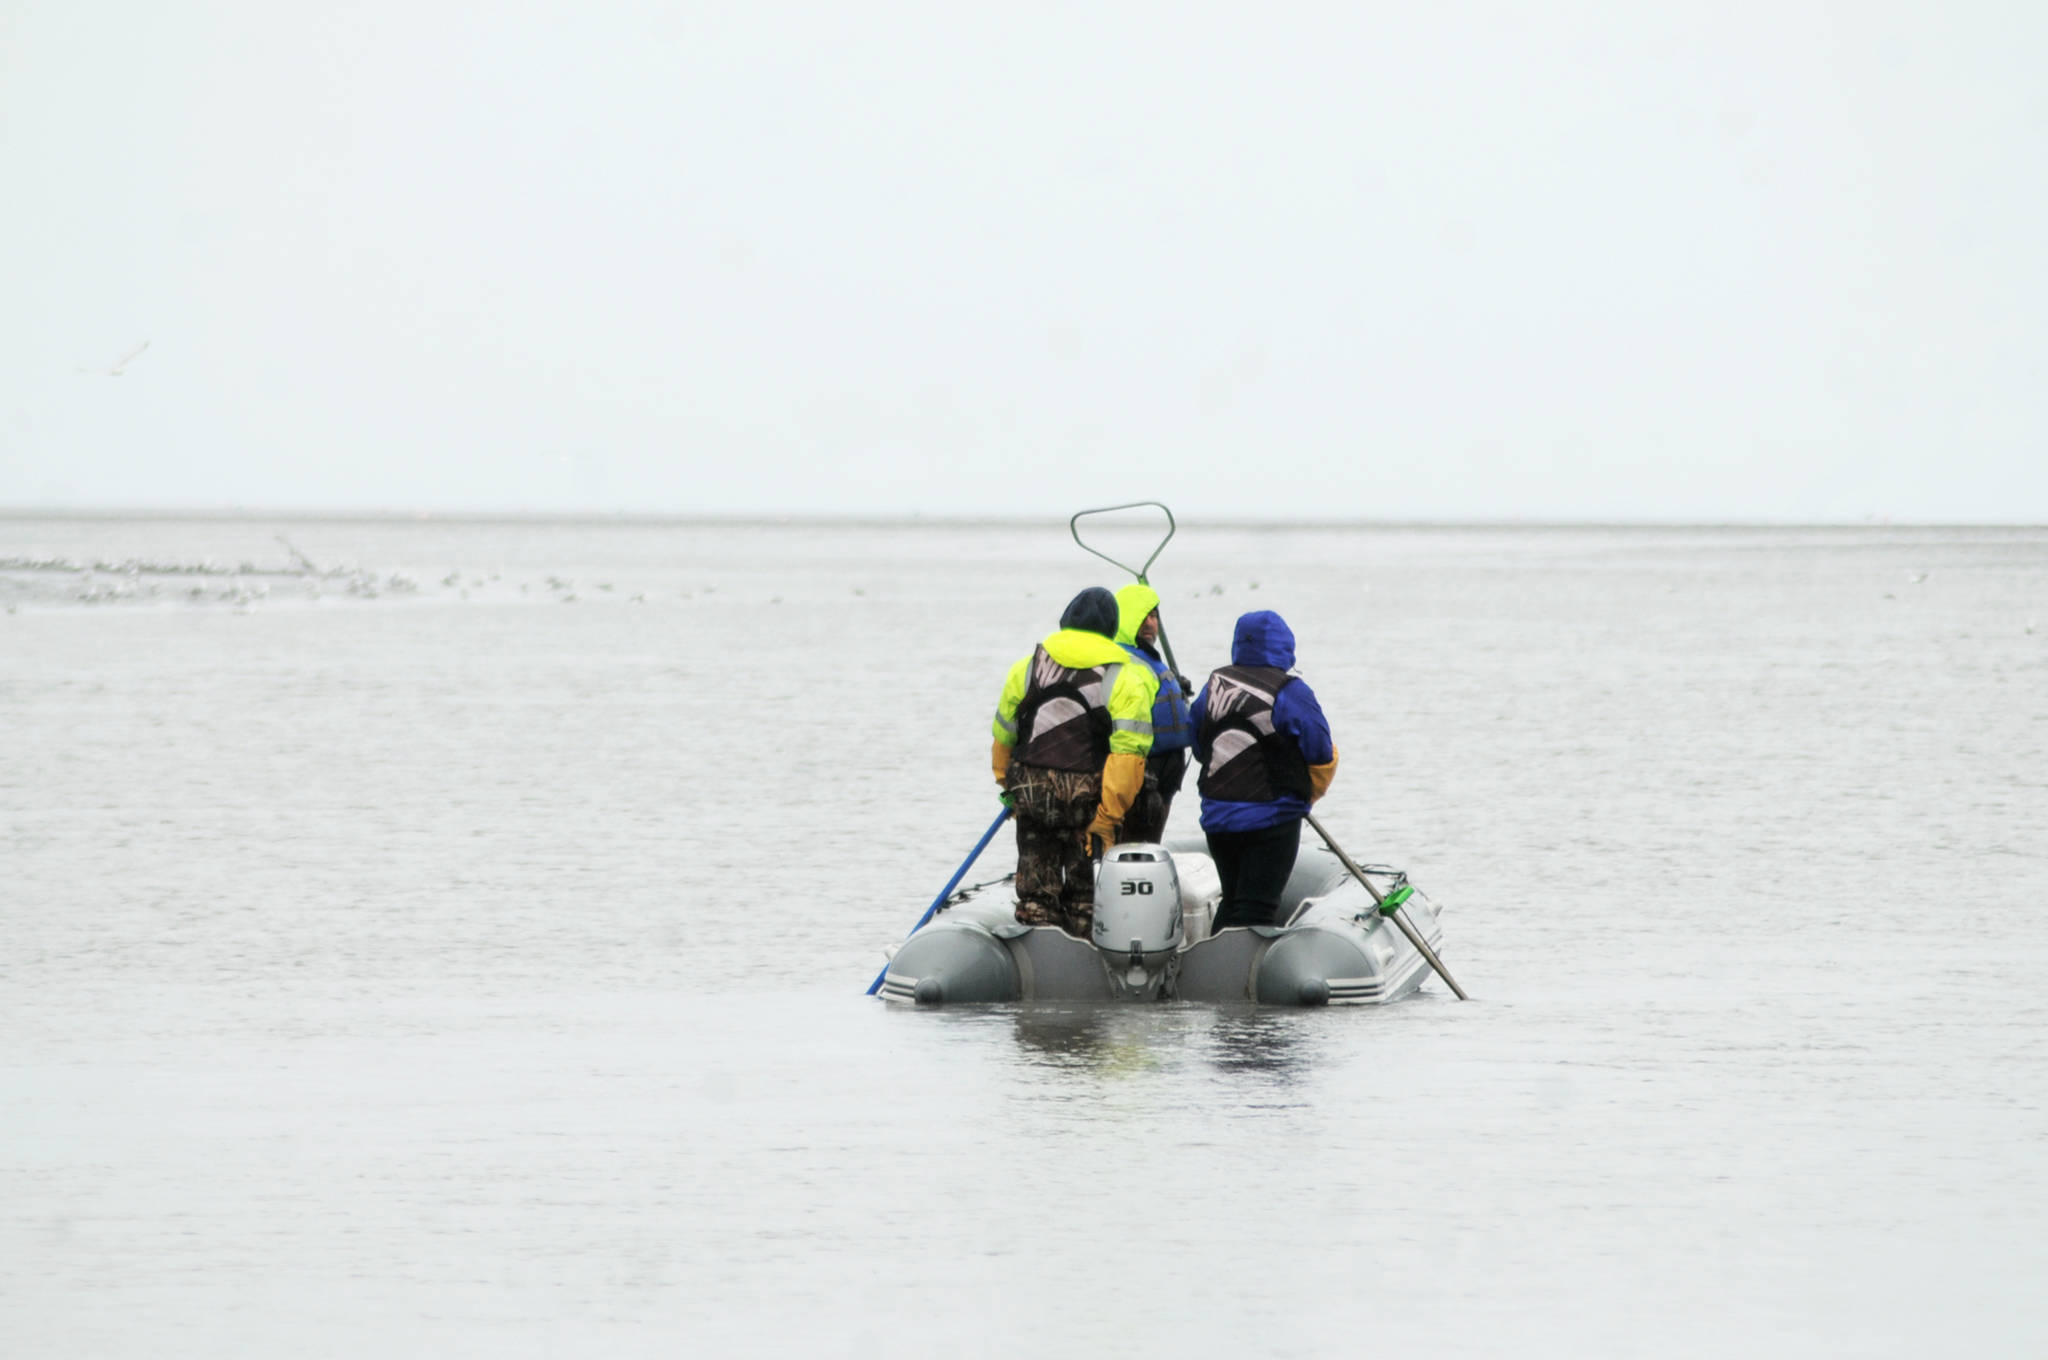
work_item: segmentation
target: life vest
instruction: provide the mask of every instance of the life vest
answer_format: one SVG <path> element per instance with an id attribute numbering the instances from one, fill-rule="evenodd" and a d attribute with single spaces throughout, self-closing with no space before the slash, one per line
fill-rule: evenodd
<path id="1" fill-rule="evenodd" d="M 1107 704 L 1122 663 L 1112 663 L 1079 669 L 1063 667 L 1040 644 L 1031 656 L 1025 692 L 1015 712 L 1018 736 L 1012 759 L 1025 765 L 1078 772 L 1100 771 L 1110 752 L 1111 716 Z"/>
<path id="2" fill-rule="evenodd" d="M 1229 802 L 1266 803 L 1291 795 L 1307 801 L 1311 792 L 1308 764 L 1294 738 L 1274 727 L 1274 709 L 1280 692 L 1297 678 L 1277 667 L 1233 666 L 1217 670 L 1210 676 L 1206 701 L 1207 726 L 1196 752 L 1202 766 L 1197 786 L 1203 798 Z"/>
<path id="3" fill-rule="evenodd" d="M 1158 691 L 1151 717 L 1152 736 L 1151 755 L 1160 755 L 1187 749 L 1194 742 L 1187 695 L 1182 692 L 1177 678 L 1166 663 L 1145 651 L 1142 647 L 1126 643 L 1125 650 L 1148 666 L 1157 677 Z"/>

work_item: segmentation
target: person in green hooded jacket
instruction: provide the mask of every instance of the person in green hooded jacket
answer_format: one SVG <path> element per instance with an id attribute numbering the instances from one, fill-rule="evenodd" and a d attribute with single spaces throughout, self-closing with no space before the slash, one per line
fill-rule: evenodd
<path id="1" fill-rule="evenodd" d="M 1016 816 L 1018 921 L 1030 925 L 1057 925 L 1085 939 L 1090 935 L 1093 913 L 1093 858 L 1116 841 L 1118 827 L 1143 786 L 1156 684 L 1153 673 L 1112 640 L 1118 628 L 1117 600 L 1105 589 L 1093 586 L 1077 595 L 1061 616 L 1061 627 L 1011 668 L 1001 692 L 993 726 L 992 770 Z"/>
<path id="2" fill-rule="evenodd" d="M 1156 694 L 1152 714 L 1152 744 L 1147 758 L 1143 787 L 1119 829 L 1119 841 L 1162 842 L 1172 801 L 1182 785 L 1192 733 L 1187 684 L 1161 656 L 1157 644 L 1162 630 L 1159 595 L 1150 585 L 1133 582 L 1115 592 L 1119 608 L 1119 627 L 1116 640 L 1134 659 L 1146 665 L 1156 679 Z"/>

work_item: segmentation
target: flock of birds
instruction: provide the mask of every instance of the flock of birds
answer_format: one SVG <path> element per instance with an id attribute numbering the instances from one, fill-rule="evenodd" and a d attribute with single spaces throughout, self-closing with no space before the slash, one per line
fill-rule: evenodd
<path id="1" fill-rule="evenodd" d="M 350 564 L 321 567 L 279 534 L 291 561 L 282 565 L 263 565 L 247 560 L 232 565 L 211 560 L 171 561 L 142 559 L 82 561 L 59 557 L 0 557 L 0 602 L 11 615 L 24 606 L 177 603 L 232 606 L 236 612 L 249 612 L 258 604 L 275 599 L 312 601 L 343 596 L 365 600 L 422 594 L 421 581 L 404 571 L 376 571 Z M 505 583 L 501 573 L 454 571 L 440 578 L 441 590 L 458 592 L 463 601 Z M 576 579 L 550 574 L 544 578 L 545 594 L 560 603 L 575 603 L 585 597 Z M 617 588 L 609 581 L 597 581 L 587 588 L 597 596 L 617 596 Z M 520 595 L 537 594 L 535 582 L 517 582 Z M 646 604 L 647 594 L 638 591 L 625 598 L 628 604 Z"/>
<path id="2" fill-rule="evenodd" d="M 362 599 L 418 595 L 422 584 L 405 572 L 377 572 L 351 564 L 320 567 L 282 535 L 275 536 L 291 558 L 289 566 L 262 566 L 246 560 L 232 566 L 210 560 L 181 562 L 138 559 L 83 562 L 60 558 L 0 557 L 0 594 L 8 613 L 16 613 L 23 602 L 96 604 L 181 601 L 195 604 L 226 603 L 243 612 L 271 598 L 274 585 L 291 584 L 301 588 L 287 593 L 315 601 L 332 593 Z M 440 578 L 439 586 L 466 601 L 504 583 L 502 573 L 453 570 Z M 605 580 L 583 587 L 573 578 L 551 574 L 543 578 L 544 593 L 559 603 L 574 604 L 585 598 L 585 591 L 618 599 L 617 587 Z M 32 580 L 57 574 L 76 577 L 79 583 L 66 600 L 51 600 L 49 591 L 24 588 Z M 1925 584 L 1932 573 L 1918 570 L 1907 574 L 1908 585 Z M 680 591 L 681 600 L 714 593 L 716 588 L 706 584 L 700 591 Z M 646 604 L 648 594 L 638 591 L 624 598 L 629 604 Z M 534 582 L 518 582 L 520 595 L 536 594 Z M 2039 621 L 2030 618 L 2022 631 L 2033 635 Z M 184 582 L 180 578 L 216 578 L 213 582 Z M 1206 593 L 1223 594 L 1223 586 L 1215 585 Z M 1883 599 L 1897 599 L 1893 592 L 1884 592 Z M 866 593 L 854 586 L 854 596 Z"/>

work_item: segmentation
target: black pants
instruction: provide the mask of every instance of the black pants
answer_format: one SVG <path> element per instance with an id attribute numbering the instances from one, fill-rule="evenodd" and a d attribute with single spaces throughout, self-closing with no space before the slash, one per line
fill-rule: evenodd
<path id="1" fill-rule="evenodd" d="M 1182 783 L 1186 759 L 1185 752 L 1179 749 L 1166 753 L 1148 756 L 1144 784 L 1126 814 L 1118 835 L 1119 842 L 1141 841 L 1154 843 L 1163 841 L 1172 800 Z"/>
<path id="2" fill-rule="evenodd" d="M 1299 846 L 1301 822 L 1297 819 L 1252 832 L 1207 832 L 1209 850 L 1221 880 L 1222 896 L 1212 934 L 1231 926 L 1274 925 L 1281 895 L 1292 870 Z"/>

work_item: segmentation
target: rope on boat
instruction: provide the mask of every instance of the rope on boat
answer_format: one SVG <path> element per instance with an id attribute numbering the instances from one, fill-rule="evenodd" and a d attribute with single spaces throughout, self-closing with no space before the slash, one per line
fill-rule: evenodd
<path id="1" fill-rule="evenodd" d="M 967 899 L 980 890 L 1012 881 L 1016 877 L 1013 871 L 998 878 L 967 886 L 959 889 L 946 899 L 944 907 L 949 907 Z"/>

